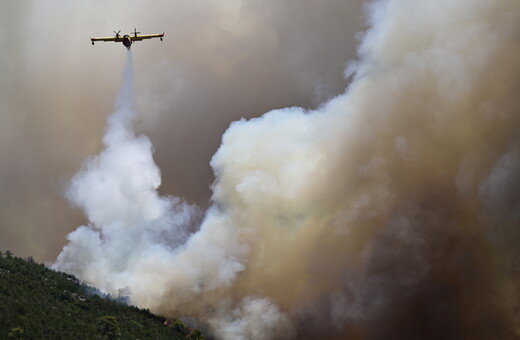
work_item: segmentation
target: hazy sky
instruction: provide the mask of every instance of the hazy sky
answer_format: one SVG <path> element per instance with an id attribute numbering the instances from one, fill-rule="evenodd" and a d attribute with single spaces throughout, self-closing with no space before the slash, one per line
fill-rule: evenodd
<path id="1" fill-rule="evenodd" d="M 53 260 L 65 243 L 65 235 L 84 222 L 84 216 L 64 199 L 64 193 L 73 174 L 78 171 L 86 157 L 99 152 L 106 116 L 111 113 L 121 80 L 126 51 L 122 44 L 104 43 L 90 44 L 89 36 L 111 36 L 114 30 L 127 33 L 136 28 L 144 34 L 165 32 L 165 41 L 151 40 L 133 44 L 136 92 L 137 130 L 149 136 L 155 148 L 154 157 L 162 172 L 161 193 L 177 195 L 204 207 L 208 202 L 213 175 L 208 162 L 219 146 L 222 133 L 233 120 L 258 116 L 269 109 L 291 106 L 314 107 L 328 98 L 342 92 L 347 84 L 343 72 L 346 64 L 356 56 L 357 34 L 363 30 L 362 2 L 357 0 L 211 1 L 155 1 L 151 3 L 136 1 L 28 1 L 6 2 L 0 14 L 0 42 L 3 46 L 0 63 L 0 249 L 9 249 L 19 256 L 32 256 L 41 261 Z"/>

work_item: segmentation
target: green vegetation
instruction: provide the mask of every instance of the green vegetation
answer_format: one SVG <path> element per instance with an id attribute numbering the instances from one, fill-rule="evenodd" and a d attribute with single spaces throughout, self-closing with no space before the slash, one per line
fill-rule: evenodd
<path id="1" fill-rule="evenodd" d="M 96 289 L 81 284 L 74 276 L 48 269 L 44 265 L 35 263 L 32 258 L 24 259 L 13 257 L 11 252 L 0 253 L 0 339 L 148 339 L 203 339 L 201 332 L 190 328 L 179 320 L 168 321 L 164 318 L 153 314 L 148 310 L 125 305 L 120 302 L 87 293 Z"/>

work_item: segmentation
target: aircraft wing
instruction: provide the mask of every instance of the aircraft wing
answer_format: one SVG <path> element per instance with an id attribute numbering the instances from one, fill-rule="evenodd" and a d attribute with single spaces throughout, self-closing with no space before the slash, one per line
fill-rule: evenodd
<path id="1" fill-rule="evenodd" d="M 161 40 L 164 36 L 164 33 L 162 33 L 160 34 L 140 35 L 135 36 L 130 36 L 131 40 L 134 41 L 140 41 L 146 39 L 157 38 L 161 38 Z"/>
<path id="2" fill-rule="evenodd" d="M 123 38 L 122 37 L 116 38 L 118 37 L 100 37 L 98 38 L 90 38 L 92 42 L 99 41 L 107 41 L 122 42 L 123 40 Z"/>

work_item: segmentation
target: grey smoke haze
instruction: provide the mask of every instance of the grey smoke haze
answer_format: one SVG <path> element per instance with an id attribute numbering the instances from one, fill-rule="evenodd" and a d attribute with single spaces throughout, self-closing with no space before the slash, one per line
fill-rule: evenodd
<path id="1" fill-rule="evenodd" d="M 360 61 L 346 70 L 354 79 L 345 91 L 312 110 L 295 107 L 272 110 L 257 118 L 231 123 L 210 163 L 216 179 L 212 186 L 212 202 L 201 219 L 196 208 L 175 197 L 158 194 L 160 173 L 152 158 L 153 140 L 133 133 L 118 103 L 109 121 L 102 152 L 86 162 L 69 187 L 69 198 L 88 213 L 89 223 L 72 232 L 55 265 L 113 294 L 125 291 L 134 303 L 171 317 L 194 317 L 220 339 L 279 339 L 294 338 L 325 339 L 506 339 L 518 337 L 518 200 L 520 76 L 517 66 L 520 55 L 520 4 L 512 0 L 481 1 L 477 0 L 447 1 L 388 0 L 374 2 L 370 8 L 370 26 L 359 48 Z M 219 64 L 214 70 L 217 77 L 229 77 L 229 70 Z M 326 86 L 317 84 L 312 89 L 318 97 Z M 99 204 L 104 196 L 120 195 Z"/>
<path id="2" fill-rule="evenodd" d="M 115 30 L 130 31 L 135 27 L 144 33 L 166 31 L 165 41 L 147 41 L 134 45 L 136 129 L 148 135 L 156 151 L 153 157 L 163 172 L 161 193 L 179 196 L 203 206 L 207 205 L 210 194 L 209 187 L 214 178 L 208 162 L 219 146 L 222 134 L 230 123 L 242 117 L 254 117 L 274 108 L 294 105 L 312 107 L 329 97 L 342 92 L 346 84 L 342 74 L 345 64 L 355 57 L 356 33 L 363 29 L 360 1 L 236 1 L 156 1 L 152 4 L 136 1 L 30 1 L 4 2 L 0 16 L 0 142 L 0 249 L 9 249 L 21 256 L 33 256 L 39 260 L 53 260 L 66 242 L 65 235 L 85 221 L 81 211 L 72 209 L 63 194 L 70 179 L 88 156 L 100 151 L 106 116 L 113 111 L 113 99 L 118 89 L 126 51 L 117 44 L 100 43 L 91 47 L 88 36 L 105 36 Z"/>

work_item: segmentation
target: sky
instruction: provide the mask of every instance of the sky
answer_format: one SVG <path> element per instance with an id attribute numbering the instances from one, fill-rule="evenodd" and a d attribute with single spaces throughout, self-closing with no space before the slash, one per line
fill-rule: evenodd
<path id="1" fill-rule="evenodd" d="M 99 152 L 106 117 L 112 112 L 121 79 L 127 51 L 121 44 L 105 43 L 89 44 L 91 36 L 112 36 L 114 30 L 129 33 L 136 28 L 144 34 L 166 32 L 164 41 L 148 40 L 133 46 L 136 90 L 134 100 L 137 108 L 136 129 L 151 138 L 155 151 L 154 157 L 163 174 L 160 192 L 182 197 L 203 207 L 208 205 L 213 174 L 208 163 L 220 144 L 223 131 L 235 120 L 254 117 L 275 108 L 290 106 L 315 107 L 328 98 L 342 92 L 347 83 L 343 75 L 344 66 L 356 57 L 357 35 L 364 28 L 362 1 L 265 1 L 258 5 L 255 1 L 155 1 L 152 5 L 136 1 L 53 1 L 25 1 L 5 3 L 1 16 L 0 41 L 5 48 L 0 57 L 0 99 L 0 165 L 0 249 L 8 249 L 20 256 L 33 256 L 40 261 L 53 261 L 66 242 L 65 235 L 84 222 L 83 214 L 69 204 L 64 194 L 70 180 L 88 156 Z"/>
<path id="2" fill-rule="evenodd" d="M 1 39 L 7 51 L 1 55 L 0 145 L 1 245 L 21 256 L 31 255 L 108 293 L 167 317 L 180 318 L 218 339 L 499 339 L 519 337 L 519 254 L 520 86 L 520 6 L 517 0 L 483 0 L 271 1 L 221 1 L 134 3 L 98 3 L 102 11 L 88 1 L 17 3 L 5 13 Z M 140 42 L 129 51 L 113 43 L 90 44 L 86 37 L 135 28 L 147 33 L 165 32 L 165 39 Z"/>

